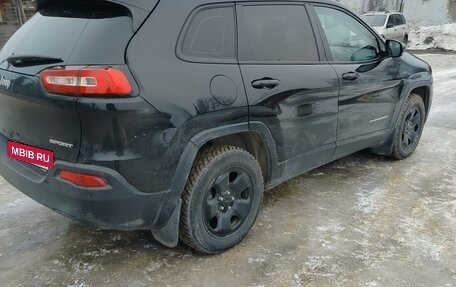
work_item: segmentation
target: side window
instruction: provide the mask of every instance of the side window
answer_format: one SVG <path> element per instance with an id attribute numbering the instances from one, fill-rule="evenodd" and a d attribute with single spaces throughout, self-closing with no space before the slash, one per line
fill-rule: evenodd
<path id="1" fill-rule="evenodd" d="M 406 24 L 406 20 L 404 16 L 405 15 L 400 15 L 400 17 L 402 21 L 402 25 L 405 25 Z"/>
<path id="2" fill-rule="evenodd" d="M 371 32 L 353 17 L 339 10 L 331 8 L 317 6 L 315 9 L 327 39 L 334 61 L 342 62 L 359 61 L 365 61 L 374 59 L 378 57 L 380 51 L 377 39 Z"/>
<path id="3" fill-rule="evenodd" d="M 403 23 L 402 15 L 398 14 L 393 15 L 395 16 L 396 21 L 396 25 L 402 25 L 406 23 L 404 21 Z"/>
<path id="4" fill-rule="evenodd" d="M 389 15 L 387 25 L 387 27 L 392 27 L 396 26 L 395 16 L 393 15 Z"/>
<path id="5" fill-rule="evenodd" d="M 304 6 L 292 5 L 269 5 L 261 6 L 255 5 L 253 6 L 243 6 L 242 10 L 239 14 L 240 22 L 239 35 L 240 33 L 240 53 L 239 57 L 241 61 L 270 62 L 314 62 L 319 61 L 319 57 L 314 34 Z"/>
<path id="6" fill-rule="evenodd" d="M 185 57 L 204 60 L 210 59 L 217 60 L 235 59 L 236 47 L 235 34 L 234 7 L 218 7 L 216 8 L 208 8 L 200 11 L 192 17 L 190 23 L 187 27 L 181 46 L 181 54 Z"/>

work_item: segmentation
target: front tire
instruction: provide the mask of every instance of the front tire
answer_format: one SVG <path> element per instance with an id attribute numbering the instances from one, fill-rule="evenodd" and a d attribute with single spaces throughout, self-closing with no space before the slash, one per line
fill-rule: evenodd
<path id="1" fill-rule="evenodd" d="M 222 252 L 236 245 L 245 237 L 252 227 L 259 212 L 263 197 L 263 179 L 260 166 L 253 156 L 239 148 L 231 146 L 216 146 L 203 151 L 198 157 L 193 167 L 184 191 L 180 225 L 180 239 L 187 245 L 200 252 L 213 254 Z"/>
<path id="2" fill-rule="evenodd" d="M 398 160 L 404 159 L 410 156 L 415 150 L 420 140 L 424 126 L 426 113 L 424 104 L 422 98 L 418 95 L 412 94 L 408 97 L 399 119 L 396 125 L 395 130 L 393 146 L 391 157 Z"/>

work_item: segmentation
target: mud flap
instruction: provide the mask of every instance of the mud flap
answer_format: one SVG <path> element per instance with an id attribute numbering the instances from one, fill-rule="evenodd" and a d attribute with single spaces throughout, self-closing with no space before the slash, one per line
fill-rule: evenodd
<path id="1" fill-rule="evenodd" d="M 152 229 L 151 231 L 154 238 L 160 243 L 170 248 L 174 248 L 178 245 L 179 237 L 179 224 L 182 201 L 180 198 L 178 205 L 175 209 L 173 213 L 166 224 L 166 225 L 159 229 Z"/>

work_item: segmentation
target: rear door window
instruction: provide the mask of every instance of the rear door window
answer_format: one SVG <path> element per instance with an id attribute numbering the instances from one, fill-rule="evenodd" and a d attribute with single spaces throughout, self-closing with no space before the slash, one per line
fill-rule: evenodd
<path id="1" fill-rule="evenodd" d="M 313 31 L 304 6 L 298 5 L 254 5 L 250 6 L 243 6 L 242 11 L 238 12 L 239 18 L 240 52 L 239 58 L 241 61 L 258 62 L 314 62 L 319 61 L 319 57 L 316 43 Z"/>
<path id="2" fill-rule="evenodd" d="M 388 18 L 387 27 L 393 26 L 392 27 L 396 26 L 396 21 L 394 15 L 390 15 Z"/>
<path id="3" fill-rule="evenodd" d="M 210 62 L 224 60 L 234 60 L 236 57 L 235 24 L 234 17 L 234 9 L 232 5 L 229 7 L 211 7 L 201 10 L 194 14 L 186 28 L 184 28 L 185 32 L 184 36 L 180 44 L 181 48 L 178 52 L 182 58 L 194 61 Z"/>
<path id="4" fill-rule="evenodd" d="M 402 15 L 396 14 L 395 14 L 394 17 L 395 17 L 395 21 L 397 26 L 405 24 L 404 23 L 401 16 Z"/>

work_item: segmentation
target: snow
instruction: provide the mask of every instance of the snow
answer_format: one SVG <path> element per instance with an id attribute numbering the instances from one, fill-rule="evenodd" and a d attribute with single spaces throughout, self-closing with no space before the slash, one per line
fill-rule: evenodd
<path id="1" fill-rule="evenodd" d="M 421 50 L 436 49 L 451 50 L 456 51 L 456 23 L 451 24 L 447 24 L 434 26 L 427 26 L 418 28 L 410 32 L 408 48 L 414 50 Z"/>

